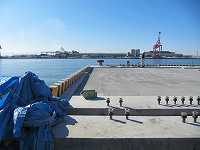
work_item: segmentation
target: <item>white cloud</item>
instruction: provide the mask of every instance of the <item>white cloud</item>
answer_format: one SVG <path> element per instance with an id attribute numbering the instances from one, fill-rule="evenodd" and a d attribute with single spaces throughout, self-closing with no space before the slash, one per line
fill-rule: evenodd
<path id="1" fill-rule="evenodd" d="M 20 29 L 10 32 L 6 31 L 8 33 L 1 36 L 2 40 L 2 48 L 3 46 L 2 54 L 6 55 L 21 54 L 27 54 L 38 53 L 42 51 L 43 50 L 54 50 L 59 48 L 59 46 L 65 43 L 65 36 L 67 33 L 66 27 L 62 20 L 56 19 L 49 19 L 43 22 L 42 22 L 38 25 L 34 25 L 27 27 L 23 28 L 21 27 Z"/>

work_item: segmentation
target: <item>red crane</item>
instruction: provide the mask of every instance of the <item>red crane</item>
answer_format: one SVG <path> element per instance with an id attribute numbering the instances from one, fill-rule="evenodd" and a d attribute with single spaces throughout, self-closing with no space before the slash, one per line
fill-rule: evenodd
<path id="1" fill-rule="evenodd" d="M 162 51 L 162 46 L 160 41 L 160 37 L 161 33 L 160 31 L 158 35 L 158 39 L 156 43 L 156 44 L 153 45 L 153 56 L 151 57 L 156 58 L 160 58 L 161 56 L 160 55 L 160 51 Z"/>

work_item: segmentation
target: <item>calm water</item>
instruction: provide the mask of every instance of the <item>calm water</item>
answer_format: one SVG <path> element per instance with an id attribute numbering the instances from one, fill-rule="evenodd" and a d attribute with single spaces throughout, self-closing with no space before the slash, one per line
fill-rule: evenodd
<path id="1" fill-rule="evenodd" d="M 22 75 L 27 71 L 31 71 L 37 74 L 41 79 L 45 80 L 47 84 L 51 84 L 53 82 L 57 81 L 66 77 L 72 73 L 80 69 L 86 65 L 91 64 L 96 64 L 96 59 L 0 59 L 0 75 L 12 76 L 15 75 Z M 200 59 L 149 59 L 145 60 L 145 63 L 150 64 L 200 64 Z M 121 64 L 126 63 L 128 59 L 105 59 L 105 63 L 108 64 Z M 139 63 L 139 59 L 130 59 L 129 61 L 134 64 L 135 64 Z"/>

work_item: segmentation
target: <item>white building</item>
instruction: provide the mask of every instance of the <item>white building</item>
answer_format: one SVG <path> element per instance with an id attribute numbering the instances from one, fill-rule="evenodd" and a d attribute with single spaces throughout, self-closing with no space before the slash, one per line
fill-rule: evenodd
<path id="1" fill-rule="evenodd" d="M 131 56 L 135 57 L 139 57 L 140 55 L 140 49 L 131 49 L 131 54 L 130 52 Z"/>

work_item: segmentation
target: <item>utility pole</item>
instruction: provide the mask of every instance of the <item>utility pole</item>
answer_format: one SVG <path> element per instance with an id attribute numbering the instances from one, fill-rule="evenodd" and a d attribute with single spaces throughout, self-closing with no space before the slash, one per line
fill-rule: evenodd
<path id="1" fill-rule="evenodd" d="M 143 68 L 145 66 L 144 62 L 145 56 L 145 52 L 143 52 L 141 56 L 140 68 L 141 66 Z"/>
<path id="2" fill-rule="evenodd" d="M 0 59 L 1 57 L 1 52 L 2 48 L 0 44 Z"/>

